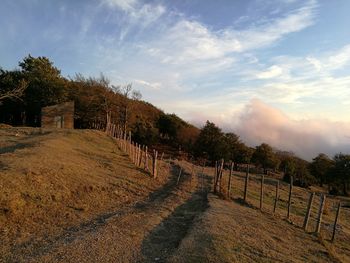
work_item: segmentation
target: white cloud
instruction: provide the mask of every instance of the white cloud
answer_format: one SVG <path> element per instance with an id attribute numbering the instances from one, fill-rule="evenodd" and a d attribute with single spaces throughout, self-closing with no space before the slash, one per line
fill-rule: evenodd
<path id="1" fill-rule="evenodd" d="M 145 45 L 145 49 L 153 56 L 158 57 L 163 63 L 184 65 L 207 61 L 207 63 L 202 65 L 204 67 L 220 59 L 237 56 L 241 53 L 258 49 L 273 44 L 287 34 L 299 31 L 311 25 L 314 20 L 314 12 L 316 5 L 314 1 L 309 1 L 306 5 L 274 20 L 262 23 L 257 26 L 252 26 L 242 30 L 236 30 L 230 27 L 219 30 L 213 30 L 204 24 L 197 21 L 187 19 L 182 17 L 170 27 L 166 28 L 163 32 L 161 37 Z"/>
<path id="2" fill-rule="evenodd" d="M 316 58 L 313 56 L 308 56 L 306 59 L 310 64 L 314 66 L 317 71 L 328 71 L 328 72 L 344 68 L 345 66 L 349 64 L 350 60 L 350 44 L 344 46 L 338 50 L 335 50 L 331 52 L 326 52 L 329 54 L 322 54 L 320 57 Z"/>
<path id="3" fill-rule="evenodd" d="M 326 67 L 332 70 L 338 69 L 343 67 L 349 63 L 350 61 L 350 45 L 346 45 L 340 50 L 334 54 L 331 55 L 326 63 Z"/>
<path id="4" fill-rule="evenodd" d="M 135 83 L 139 84 L 145 87 L 157 90 L 160 89 L 161 85 L 161 83 L 157 82 L 151 83 L 144 80 L 135 79 L 135 81 L 134 79 Z"/>
<path id="5" fill-rule="evenodd" d="M 104 3 L 111 7 L 115 7 L 119 8 L 124 11 L 129 11 L 134 9 L 136 4 L 138 4 L 138 0 L 103 0 Z"/>
<path id="6" fill-rule="evenodd" d="M 306 59 L 310 64 L 314 66 L 317 71 L 320 71 L 323 67 L 323 66 L 321 61 L 315 58 L 311 57 L 307 57 Z"/>
<path id="7" fill-rule="evenodd" d="M 282 68 L 276 65 L 274 65 L 270 67 L 265 71 L 261 72 L 256 75 L 258 79 L 266 79 L 275 78 L 281 75 L 283 72 Z"/>
<path id="8" fill-rule="evenodd" d="M 143 30 L 150 25 L 156 21 L 166 12 L 166 8 L 160 4 L 144 4 L 138 0 L 101 0 L 103 5 L 107 6 L 110 8 L 115 9 L 115 8 L 121 11 L 125 14 L 126 18 L 122 27 L 119 39 L 121 42 L 129 32 L 134 28 L 138 28 L 139 30 Z"/>

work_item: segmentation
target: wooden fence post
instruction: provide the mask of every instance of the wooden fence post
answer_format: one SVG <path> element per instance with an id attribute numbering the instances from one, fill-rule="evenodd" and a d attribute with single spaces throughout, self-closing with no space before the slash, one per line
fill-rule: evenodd
<path id="1" fill-rule="evenodd" d="M 244 190 L 244 197 L 243 199 L 246 203 L 247 199 L 248 185 L 249 181 L 249 164 L 247 164 L 246 171 L 245 183 Z"/>
<path id="2" fill-rule="evenodd" d="M 227 188 L 228 195 L 229 200 L 231 196 L 231 179 L 232 181 L 231 177 L 232 179 L 233 169 L 234 164 L 231 160 L 230 172 L 229 174 L 228 189 Z"/>
<path id="3" fill-rule="evenodd" d="M 129 148 L 128 146 L 128 153 L 130 157 L 131 154 L 131 144 L 132 138 L 131 131 L 129 131 L 128 144 Z"/>
<path id="4" fill-rule="evenodd" d="M 155 149 L 154 151 L 153 158 L 153 178 L 156 178 L 157 176 L 157 157 L 158 153 Z"/>
<path id="5" fill-rule="evenodd" d="M 148 164 L 148 146 L 146 146 L 145 151 L 145 158 L 144 169 L 148 172 L 149 171 Z"/>
<path id="6" fill-rule="evenodd" d="M 341 202 L 339 201 L 336 215 L 334 223 L 332 236 L 331 241 L 332 242 L 334 242 L 336 230 L 336 228 L 338 221 L 339 216 L 341 207 Z"/>
<path id="7" fill-rule="evenodd" d="M 139 157 L 139 146 L 140 148 L 139 144 L 137 144 L 136 149 L 136 156 L 135 165 L 137 166 L 138 165 Z"/>
<path id="8" fill-rule="evenodd" d="M 126 135 L 127 137 L 126 132 L 124 132 L 123 145 L 123 149 L 125 153 L 126 151 Z"/>
<path id="9" fill-rule="evenodd" d="M 277 180 L 276 183 L 276 190 L 275 197 L 274 206 L 273 213 L 275 213 L 277 208 L 277 204 L 279 199 L 279 180 Z"/>
<path id="10" fill-rule="evenodd" d="M 176 185 L 180 184 L 179 183 L 182 172 L 182 168 L 180 167 L 179 175 L 178 176 Z"/>
<path id="11" fill-rule="evenodd" d="M 304 230 L 307 231 L 307 228 L 311 212 L 312 206 L 313 201 L 315 193 L 311 193 L 309 198 L 308 207 L 307 205 L 307 210 L 304 221 L 303 226 Z"/>
<path id="12" fill-rule="evenodd" d="M 143 150 L 143 145 L 140 145 L 139 148 L 140 153 L 139 156 L 138 166 L 141 167 L 142 159 L 143 152 L 142 148 Z"/>
<path id="13" fill-rule="evenodd" d="M 219 162 L 215 161 L 215 165 L 214 178 L 214 191 L 212 192 L 216 193 L 217 189 L 218 172 L 218 163 Z"/>
<path id="14" fill-rule="evenodd" d="M 141 157 L 141 146 L 139 143 L 138 148 L 138 158 L 136 164 L 136 166 L 139 166 L 140 161 Z"/>
<path id="15" fill-rule="evenodd" d="M 288 202 L 287 215 L 287 219 L 290 219 L 290 215 L 291 201 L 293 186 L 293 176 L 290 176 L 290 182 L 289 193 Z"/>
<path id="16" fill-rule="evenodd" d="M 202 168 L 202 173 L 201 171 L 202 177 L 201 183 L 202 189 L 202 193 L 204 190 L 204 174 L 205 164 L 206 164 L 205 162 Z"/>
<path id="17" fill-rule="evenodd" d="M 324 209 L 326 196 L 323 194 L 322 193 L 321 198 L 318 214 L 317 222 L 316 227 L 316 231 L 314 231 L 318 234 L 320 232 L 322 220 L 323 211 Z"/>
<path id="18" fill-rule="evenodd" d="M 219 171 L 219 175 L 218 173 L 219 179 L 219 193 L 223 192 L 222 191 L 222 180 L 224 164 L 224 159 L 221 159 L 221 161 Z"/>
<path id="19" fill-rule="evenodd" d="M 135 162 L 135 144 L 133 141 L 131 144 L 132 161 L 134 164 Z"/>
<path id="20" fill-rule="evenodd" d="M 264 186 L 264 175 L 262 175 L 261 177 L 261 181 L 260 196 L 260 210 L 262 210 L 263 206 L 263 202 Z"/>

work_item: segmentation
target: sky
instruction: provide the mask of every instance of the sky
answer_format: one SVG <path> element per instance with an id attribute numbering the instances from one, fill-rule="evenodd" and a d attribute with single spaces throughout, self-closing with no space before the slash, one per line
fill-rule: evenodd
<path id="1" fill-rule="evenodd" d="M 350 1 L 346 0 L 183 0 L 56 0 L 2 0 L 0 8 L 0 66 L 6 69 L 14 69 L 25 56 L 47 56 L 61 71 L 63 76 L 74 76 L 76 72 L 88 76 L 99 76 L 101 72 L 115 85 L 132 84 L 134 88 L 141 91 L 143 98 L 169 113 L 174 113 L 201 128 L 207 120 L 213 121 L 225 131 L 234 131 L 251 147 L 266 142 L 282 150 L 289 150 L 309 160 L 322 151 L 331 156 L 339 152 L 350 153 L 350 15 Z"/>

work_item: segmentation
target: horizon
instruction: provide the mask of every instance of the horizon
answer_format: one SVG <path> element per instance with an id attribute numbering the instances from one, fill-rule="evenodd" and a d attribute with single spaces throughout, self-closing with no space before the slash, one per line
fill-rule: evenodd
<path id="1" fill-rule="evenodd" d="M 0 11 L 0 21 L 4 25 L 0 30 L 1 40 L 0 47 L 1 66 L 5 69 L 13 69 L 28 54 L 48 57 L 65 77 L 80 73 L 89 76 L 98 76 L 102 71 L 116 86 L 130 83 L 142 93 L 144 99 L 167 112 L 173 112 L 192 124 L 202 126 L 207 119 L 215 123 L 225 131 L 235 131 L 250 147 L 265 142 L 281 150 L 291 151 L 308 161 L 322 151 L 332 157 L 337 152 L 350 153 L 350 122 L 348 118 L 350 111 L 350 36 L 347 27 L 350 23 L 347 11 L 350 7 L 350 1 L 300 1 L 296 0 L 235 2 L 227 1 L 212 2 L 208 1 L 156 1 L 124 0 L 66 1 L 51 3 L 42 0 L 10 1 L 5 0 Z"/>

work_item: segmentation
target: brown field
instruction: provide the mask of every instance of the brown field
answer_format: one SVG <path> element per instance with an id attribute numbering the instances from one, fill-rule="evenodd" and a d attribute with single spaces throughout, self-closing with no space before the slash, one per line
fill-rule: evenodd
<path id="1" fill-rule="evenodd" d="M 211 194 L 213 169 L 206 168 L 202 177 L 201 169 L 184 161 L 166 160 L 160 163 L 158 179 L 154 179 L 147 173 L 133 165 L 128 156 L 117 148 L 115 140 L 98 131 L 86 130 L 50 130 L 27 128 L 4 128 L 0 132 L 0 262 L 255 262 L 350 262 L 350 235 L 349 208 L 343 208 L 335 244 L 330 244 L 329 239 L 331 225 L 334 219 L 334 199 L 327 198 L 323 225 L 321 230 L 322 238 L 303 231 L 301 226 L 308 196 L 307 190 L 294 187 L 291 222 L 285 221 L 288 184 L 282 184 L 281 199 L 276 216 L 271 213 L 274 195 L 274 182 L 266 181 L 263 212 L 259 212 L 259 176 L 252 176 L 249 186 L 248 205 L 241 202 L 244 178 L 242 174 L 236 172 L 232 186 L 233 200 L 222 200 Z M 318 202 L 316 197 L 309 232 L 313 231 Z M 180 167 L 185 171 L 176 185 Z M 226 184 L 227 172 L 222 185 Z"/>

